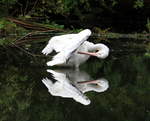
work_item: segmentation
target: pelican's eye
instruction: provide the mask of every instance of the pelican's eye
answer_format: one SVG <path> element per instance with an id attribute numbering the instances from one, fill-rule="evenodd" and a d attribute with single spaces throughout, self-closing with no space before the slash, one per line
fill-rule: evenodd
<path id="1" fill-rule="evenodd" d="M 98 50 L 94 51 L 96 52 L 100 51 Z"/>

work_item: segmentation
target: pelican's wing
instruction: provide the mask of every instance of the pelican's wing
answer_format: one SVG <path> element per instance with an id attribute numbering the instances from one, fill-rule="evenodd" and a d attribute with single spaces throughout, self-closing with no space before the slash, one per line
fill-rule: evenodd
<path id="1" fill-rule="evenodd" d="M 43 79 L 42 80 L 42 81 L 44 84 L 48 89 L 50 91 L 53 86 L 52 80 L 51 80 L 47 78 Z"/>
<path id="2" fill-rule="evenodd" d="M 77 36 L 69 40 L 68 41 L 72 40 L 71 41 L 71 43 L 70 44 L 66 44 L 62 50 L 60 48 L 61 51 L 53 57 L 52 61 L 50 61 L 46 64 L 49 66 L 57 65 L 66 63 L 69 58 L 71 57 L 72 53 L 74 53 L 81 45 L 87 38 L 85 37 Z"/>
<path id="3" fill-rule="evenodd" d="M 47 55 L 53 51 L 54 50 L 57 52 L 61 52 L 65 47 L 73 43 L 74 43 L 74 38 L 76 38 L 77 34 L 65 34 L 67 35 L 55 36 L 51 38 L 46 46 L 42 51 L 43 54 Z"/>
<path id="4" fill-rule="evenodd" d="M 66 47 L 71 45 L 75 43 L 77 42 L 75 41 L 80 41 L 75 39 L 78 37 L 78 34 L 65 34 L 67 35 L 63 35 L 54 37 L 53 38 L 49 43 L 50 44 L 54 47 L 53 48 L 56 52 L 60 52 L 64 50 L 65 47 L 66 49 Z"/>
<path id="5" fill-rule="evenodd" d="M 64 90 L 64 86 L 65 88 L 64 82 L 68 81 L 65 74 L 54 71 L 49 69 L 49 70 L 46 71 L 52 74 L 54 79 L 57 80 L 57 81 L 53 83 L 53 81 L 47 78 L 43 79 L 42 81 L 44 84 L 48 89 L 48 91 L 51 95 L 56 96 L 63 96 L 64 95 L 65 97 Z"/>
<path id="6" fill-rule="evenodd" d="M 48 79 L 46 79 L 42 80 L 42 81 L 48 89 L 51 94 L 55 96 L 59 96 L 67 98 L 72 98 L 76 101 L 81 103 L 82 104 L 86 105 L 90 104 L 90 99 L 79 90 L 73 85 L 71 84 L 69 79 L 67 77 L 65 73 L 57 71 L 55 71 L 48 69 L 47 72 L 49 72 L 53 74 L 53 77 L 58 81 L 54 83 L 56 84 L 51 85 L 51 81 Z"/>
<path id="7" fill-rule="evenodd" d="M 66 75 L 63 73 L 51 70 L 52 69 L 47 69 L 47 73 L 48 71 L 50 73 L 54 76 L 52 77 L 58 81 L 63 82 L 69 79 L 66 78 Z"/>
<path id="8" fill-rule="evenodd" d="M 56 83 L 51 82 L 53 81 L 47 78 L 42 80 L 43 84 L 47 87 L 49 93 L 54 96 L 61 96 L 63 91 L 63 83 L 59 81 L 54 82 Z"/>

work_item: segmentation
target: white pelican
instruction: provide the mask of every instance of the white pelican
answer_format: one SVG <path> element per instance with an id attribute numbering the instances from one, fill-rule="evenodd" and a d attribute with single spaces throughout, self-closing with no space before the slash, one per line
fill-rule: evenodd
<path id="1" fill-rule="evenodd" d="M 68 34 L 59 36 L 55 36 L 50 39 L 47 45 L 42 51 L 42 53 L 46 55 L 50 54 L 54 49 L 58 54 L 57 54 L 53 57 L 52 61 L 47 62 L 48 67 L 49 66 L 58 65 L 65 65 L 74 66 L 77 68 L 78 68 L 80 64 L 84 63 L 90 56 L 95 56 L 99 58 L 103 59 L 107 57 L 109 53 L 109 49 L 106 45 L 102 44 L 94 44 L 91 42 L 86 41 L 89 37 L 91 35 L 91 31 L 88 29 L 86 29 L 76 34 Z"/>
<path id="2" fill-rule="evenodd" d="M 89 105 L 91 101 L 90 100 L 84 93 L 90 91 L 103 92 L 107 90 L 109 86 L 108 81 L 106 79 L 102 78 L 97 80 L 89 81 L 90 77 L 88 74 L 82 71 L 68 70 L 56 70 L 58 71 L 50 70 L 49 68 L 48 72 L 52 74 L 54 79 L 57 80 L 54 84 L 53 81 L 47 78 L 43 79 L 42 81 L 48 89 L 49 93 L 54 96 L 60 96 L 66 98 L 72 98 L 76 101 L 82 103 L 80 104 Z"/>

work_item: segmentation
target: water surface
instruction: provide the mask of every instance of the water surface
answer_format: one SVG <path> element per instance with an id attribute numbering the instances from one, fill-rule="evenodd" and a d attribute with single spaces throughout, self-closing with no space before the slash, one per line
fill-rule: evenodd
<path id="1" fill-rule="evenodd" d="M 33 57 L 17 49 L 13 48 L 8 48 L 6 49 L 1 49 L 0 66 L 0 111 L 0 121 L 149 121 L 150 119 L 150 59 L 144 55 L 146 53 L 136 53 L 132 51 L 126 52 L 121 51 L 116 53 L 112 52 L 108 58 L 104 60 L 100 60 L 96 58 L 90 58 L 86 63 L 82 65 L 78 71 L 68 69 L 52 68 L 45 67 L 45 63 L 48 59 L 44 57 Z M 91 102 L 86 105 L 81 102 L 76 100 L 72 97 L 52 96 L 52 94 L 48 92 L 48 89 L 42 81 L 42 79 L 48 78 L 54 83 L 60 80 L 55 78 L 53 74 L 46 71 L 48 69 L 62 73 L 65 73 L 65 77 L 68 79 L 67 84 L 69 82 L 76 92 L 84 97 L 85 96 Z M 86 91 L 84 89 L 80 89 L 80 85 L 76 85 L 76 82 L 100 79 L 103 78 L 108 81 L 108 88 L 104 90 L 99 92 L 94 90 L 95 87 L 90 90 Z M 70 93 L 69 95 L 76 95 L 72 93 Z M 74 73 L 73 77 L 70 75 Z M 74 78 L 78 76 L 78 78 Z"/>

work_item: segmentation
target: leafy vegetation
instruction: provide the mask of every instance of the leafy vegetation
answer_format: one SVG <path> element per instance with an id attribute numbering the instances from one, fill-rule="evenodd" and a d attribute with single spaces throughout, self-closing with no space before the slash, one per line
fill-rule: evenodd
<path id="1" fill-rule="evenodd" d="M 1 37 L 0 40 L 0 45 L 9 45 L 14 42 L 15 42 L 17 38 L 24 35 L 28 33 L 29 31 L 23 28 L 18 26 L 14 23 L 13 23 L 8 20 L 4 18 L 1 18 L 0 21 L 0 34 L 1 32 L 0 37 Z"/>
<path id="2" fill-rule="evenodd" d="M 106 0 L 50 0 L 52 1 L 46 0 L 25 0 L 19 1 L 21 0 L 10 0 L 12 1 L 5 0 L 1 0 L 0 2 L 1 16 L 12 16 L 20 18 L 21 17 L 23 18 L 36 20 L 45 22 L 49 24 L 49 23 L 54 22 L 57 24 L 63 25 L 66 27 L 73 27 L 77 28 L 76 26 L 80 27 L 80 28 L 84 27 L 88 27 L 90 26 L 95 27 L 95 26 L 106 29 L 107 28 L 111 27 L 115 28 L 113 30 L 118 29 L 116 30 L 124 29 L 124 31 L 129 31 L 131 28 L 130 32 L 131 31 L 137 31 L 137 27 L 141 33 L 145 28 L 144 25 L 148 18 L 149 12 L 150 11 L 148 1 L 144 0 L 135 0 L 131 1 L 129 0 L 125 1 L 113 0 L 104 1 Z M 127 22 L 123 24 L 128 24 L 130 25 L 129 29 L 127 26 L 123 25 L 122 26 L 122 21 L 126 20 L 125 21 Z M 137 24 L 137 23 L 141 25 L 134 26 L 132 26 Z M 142 16 L 141 20 L 138 16 Z M 117 23 L 114 21 L 118 21 Z M 117 26 L 120 25 L 120 27 Z"/>
<path id="3" fill-rule="evenodd" d="M 149 18 L 147 18 L 147 22 L 146 27 L 149 33 L 150 33 L 150 22 Z"/>
<path id="4" fill-rule="evenodd" d="M 27 30 L 14 24 L 15 23 L 10 22 L 5 18 L 9 17 L 13 17 L 18 18 L 22 20 L 26 20 L 33 23 L 39 23 L 40 26 L 60 29 L 67 30 L 67 33 L 77 32 L 81 29 L 85 28 L 89 28 L 97 31 L 96 35 L 100 33 L 103 37 L 102 40 L 107 40 L 107 38 L 118 38 L 123 35 L 117 33 L 135 33 L 133 36 L 136 39 L 136 33 L 143 33 L 144 35 L 137 34 L 137 35 L 141 35 L 138 38 L 142 37 L 147 39 L 147 35 L 145 36 L 146 33 L 149 33 L 150 29 L 149 24 L 149 15 L 150 7 L 146 0 L 132 0 L 134 1 L 126 0 L 128 1 L 110 0 L 107 1 L 103 0 L 49 0 L 21 0 L 23 1 L 17 0 L 0 0 L 0 31 L 1 35 L 7 36 L 17 34 L 18 36 L 22 35 L 24 36 L 30 32 L 33 32 L 31 28 Z M 9 45 L 11 42 L 11 40 L 3 36 L 0 40 L 0 45 Z M 12 38 L 17 38 L 16 36 Z"/>
<path id="5" fill-rule="evenodd" d="M 142 0 L 136 0 L 134 6 L 134 8 L 138 9 L 139 8 L 143 8 L 144 6 L 144 1 Z"/>

